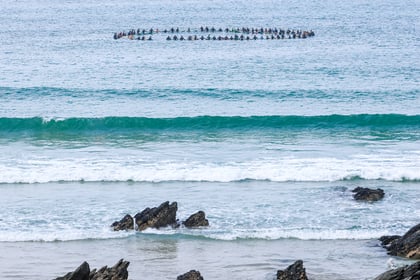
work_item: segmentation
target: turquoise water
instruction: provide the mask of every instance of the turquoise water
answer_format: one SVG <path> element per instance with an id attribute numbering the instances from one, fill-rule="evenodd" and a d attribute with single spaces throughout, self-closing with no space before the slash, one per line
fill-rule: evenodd
<path id="1" fill-rule="evenodd" d="M 50 0 L 17 2 L 6 0 L 1 9 L 0 28 L 0 156 L 0 250 L 7 253 L 0 257 L 0 270 L 7 279 L 47 279 L 64 274 L 86 260 L 96 267 L 113 264 L 123 256 L 130 261 L 130 279 L 139 279 L 144 271 L 152 279 L 169 279 L 190 269 L 199 269 L 208 279 L 272 279 L 276 271 L 301 258 L 313 279 L 370 279 L 387 269 L 388 256 L 375 240 L 383 234 L 402 234 L 419 222 L 420 140 L 420 70 L 417 2 L 359 1 L 340 3 L 333 1 L 256 1 L 147 1 L 140 4 L 129 1 L 69 1 L 58 3 Z M 305 40 L 195 41 L 166 41 L 163 33 L 153 35 L 153 41 L 113 40 L 113 32 L 141 28 L 198 30 L 200 26 L 227 28 L 253 27 L 314 30 L 316 35 Z M 109 225 L 128 213 L 133 214 L 167 200 L 179 202 L 178 218 L 182 220 L 197 210 L 205 210 L 211 227 L 197 230 L 179 229 L 149 230 L 143 233 L 112 232 Z M 386 199 L 377 203 L 358 203 L 353 200 L 351 189 L 357 186 L 384 188 Z M 110 248 L 100 254 L 97 250 L 104 247 Z"/>

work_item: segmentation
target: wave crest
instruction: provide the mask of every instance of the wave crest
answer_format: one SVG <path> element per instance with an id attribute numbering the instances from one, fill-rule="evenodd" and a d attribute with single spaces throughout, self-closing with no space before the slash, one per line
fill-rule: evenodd
<path id="1" fill-rule="evenodd" d="M 336 115 L 314 116 L 252 116 L 248 117 L 234 116 L 209 116 L 162 118 L 130 117 L 79 118 L 53 119 L 45 119 L 40 117 L 26 118 L 0 118 L 0 132 L 13 132 L 17 133 L 22 132 L 87 132 L 102 132 L 111 133 L 117 131 L 137 131 L 152 130 L 156 131 L 173 130 L 217 130 L 221 129 L 242 130 L 269 129 L 331 129 L 344 128 L 348 129 L 367 128 L 385 128 L 389 129 L 398 128 L 420 129 L 420 115 L 382 114 L 359 114 L 357 115 Z"/>
<path id="2" fill-rule="evenodd" d="M 62 159 L 56 162 L 52 160 L 36 161 L 32 167 L 26 163 L 22 166 L 10 166 L 6 163 L 0 163 L 0 183 L 36 183 L 81 181 L 86 182 L 159 182 L 175 181 L 196 182 L 235 182 L 247 180 L 282 182 L 293 181 L 312 182 L 328 182 L 344 180 L 382 180 L 407 182 L 420 180 L 420 175 L 418 171 L 419 158 L 414 155 L 410 158 L 400 159 L 383 157 L 373 158 L 368 162 L 359 159 L 341 160 L 328 158 L 306 159 L 279 159 L 275 161 L 266 161 L 262 160 L 247 162 L 216 164 L 194 162 L 188 163 L 182 162 L 160 161 L 149 163 L 118 161 L 103 161 L 93 165 L 83 159 L 70 158 L 66 160 Z"/>

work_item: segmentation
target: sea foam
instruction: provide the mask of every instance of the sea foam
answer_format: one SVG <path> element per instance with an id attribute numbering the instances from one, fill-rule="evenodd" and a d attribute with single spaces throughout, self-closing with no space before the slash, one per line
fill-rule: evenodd
<path id="1" fill-rule="evenodd" d="M 135 161 L 131 162 L 125 158 L 116 157 L 112 159 L 87 158 L 47 158 L 27 159 L 10 164 L 10 162 L 0 161 L 0 183 L 40 183 L 66 181 L 76 181 L 95 182 L 104 181 L 115 182 L 122 181 L 151 182 L 184 181 L 232 182 L 246 180 L 265 180 L 277 182 L 294 181 L 323 181 L 327 182 L 354 179 L 401 181 L 420 181 L 420 174 L 417 169 L 420 164 L 420 158 L 414 154 L 405 158 L 389 157 L 378 155 L 371 155 L 369 159 L 304 158 L 263 159 L 250 161 L 213 163 L 174 161 L 141 162 Z"/>

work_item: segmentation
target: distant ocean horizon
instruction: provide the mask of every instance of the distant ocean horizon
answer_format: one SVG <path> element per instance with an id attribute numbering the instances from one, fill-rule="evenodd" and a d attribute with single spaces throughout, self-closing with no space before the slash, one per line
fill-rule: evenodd
<path id="1" fill-rule="evenodd" d="M 73 270 L 85 260 L 93 267 L 115 264 L 121 257 L 129 261 L 129 279 L 171 279 L 192 269 L 200 270 L 205 279 L 274 279 L 276 271 L 301 258 L 311 279 L 372 279 L 388 269 L 388 256 L 377 240 L 381 235 L 402 234 L 420 222 L 420 87 L 419 36 L 417 29 L 419 3 L 393 3 L 381 0 L 338 3 L 334 1 L 255 1 L 147 1 L 142 3 L 105 1 L 5 1 L 0 20 L 0 172 L 0 272 L 5 279 L 53 279 Z M 156 207 L 165 201 L 178 201 L 178 219 L 183 220 L 198 210 L 204 210 L 211 226 L 197 229 L 177 228 L 149 229 L 143 232 L 114 232 L 110 225 L 127 214 L 133 215 L 148 207 Z M 201 26 L 220 28 L 272 28 L 296 30 L 314 30 L 315 36 L 304 39 L 223 40 L 167 41 L 163 29 L 180 28 L 180 34 L 208 34 L 199 30 Z M 384 189 L 385 199 L 372 203 L 354 201 L 352 190 L 357 186 Z M 112 38 L 115 32 L 150 28 L 159 30 L 150 41 Z M 396 258 L 397 266 L 411 263 L 404 259 Z"/>

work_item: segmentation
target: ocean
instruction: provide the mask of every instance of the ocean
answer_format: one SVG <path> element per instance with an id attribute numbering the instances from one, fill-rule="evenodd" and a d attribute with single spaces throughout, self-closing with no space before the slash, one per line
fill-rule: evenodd
<path id="1" fill-rule="evenodd" d="M 276 272 L 301 258 L 311 280 L 371 279 L 388 269 L 389 256 L 376 240 L 382 235 L 401 234 L 420 222 L 420 71 L 419 2 L 377 0 L 333 1 L 205 0 L 103 1 L 2 0 L 0 26 L 0 272 L 1 279 L 52 279 L 73 270 L 85 260 L 94 268 L 115 264 L 121 257 L 129 261 L 129 279 L 171 279 L 192 269 L 199 270 L 205 279 L 274 279 Z M 199 229 L 173 228 L 149 229 L 143 232 L 113 232 L 110 225 L 127 214 L 134 215 L 147 207 L 156 207 L 165 201 L 178 201 L 177 219 L 184 220 L 199 209 L 205 212 L 211 226 Z M 167 41 L 164 29 L 179 28 L 181 34 L 214 35 L 199 29 L 205 26 L 219 28 L 276 28 L 314 31 L 315 36 L 304 39 L 283 39 L 219 40 Z M 384 189 L 385 199 L 374 203 L 356 202 L 350 191 L 357 186 Z M 151 40 L 113 39 L 113 33 L 139 29 L 160 29 Z M 406 259 L 394 258 L 396 265 L 408 264 Z"/>

